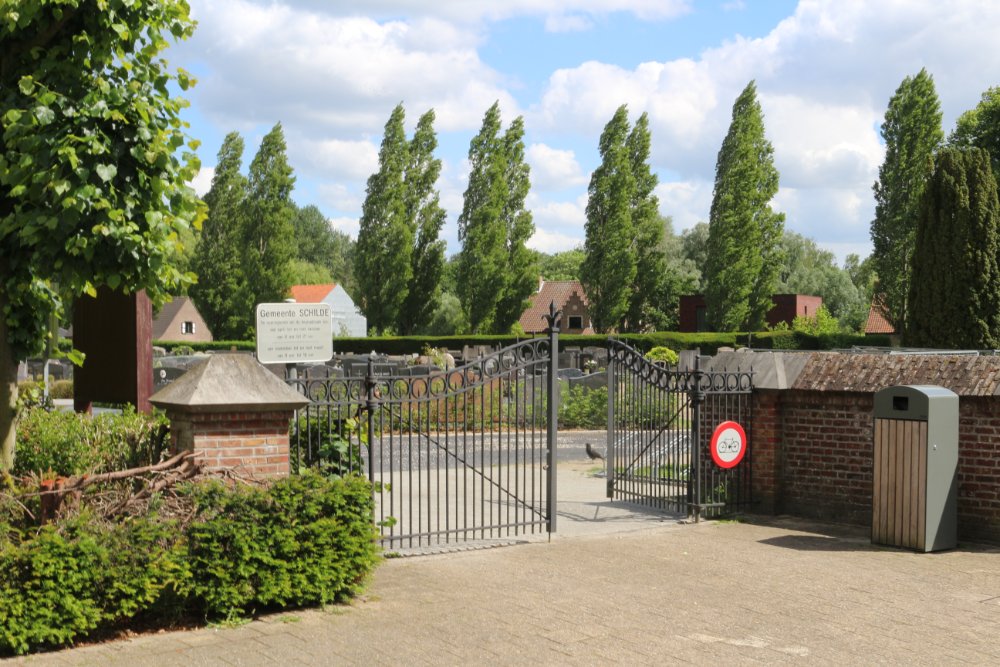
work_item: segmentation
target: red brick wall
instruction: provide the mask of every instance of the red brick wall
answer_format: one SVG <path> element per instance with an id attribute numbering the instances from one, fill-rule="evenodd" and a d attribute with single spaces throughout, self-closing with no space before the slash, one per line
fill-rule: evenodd
<path id="1" fill-rule="evenodd" d="M 196 451 L 206 470 L 232 469 L 257 476 L 283 476 L 289 474 L 289 421 L 291 413 L 284 411 L 259 413 L 251 412 L 191 414 L 170 414 L 174 451 Z"/>
<path id="2" fill-rule="evenodd" d="M 873 394 L 836 392 L 755 390 L 752 450 L 754 464 L 753 491 L 760 510 L 867 525 L 871 519 Z M 958 489 L 958 530 L 960 539 L 1000 540 L 1000 399 L 963 397 L 960 402 Z"/>

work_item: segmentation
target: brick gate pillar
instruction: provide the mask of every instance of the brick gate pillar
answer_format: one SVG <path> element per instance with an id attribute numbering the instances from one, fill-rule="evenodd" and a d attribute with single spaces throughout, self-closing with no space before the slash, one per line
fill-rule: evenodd
<path id="1" fill-rule="evenodd" d="M 766 514 L 780 513 L 781 491 L 780 487 L 782 478 L 781 463 L 782 429 L 782 392 L 778 390 L 755 388 L 752 395 L 753 433 L 753 461 L 752 495 L 756 503 L 755 511 Z"/>
<path id="2" fill-rule="evenodd" d="M 171 424 L 172 447 L 175 452 L 195 451 L 206 470 L 234 469 L 257 476 L 283 476 L 289 474 L 289 423 L 297 409 L 308 404 L 308 400 L 267 370 L 249 354 L 217 354 L 210 357 L 152 396 L 149 402 L 165 411 Z"/>

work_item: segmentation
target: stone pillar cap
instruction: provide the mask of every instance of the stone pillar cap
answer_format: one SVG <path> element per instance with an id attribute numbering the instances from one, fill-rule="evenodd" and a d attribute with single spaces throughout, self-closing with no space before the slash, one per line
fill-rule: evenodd
<path id="1" fill-rule="evenodd" d="M 243 411 L 260 412 L 283 410 L 293 411 L 310 403 L 308 399 L 294 390 L 268 370 L 249 354 L 216 354 L 209 356 L 207 360 L 191 367 L 185 374 L 150 397 L 150 402 L 155 406 L 163 409 L 194 413 Z"/>

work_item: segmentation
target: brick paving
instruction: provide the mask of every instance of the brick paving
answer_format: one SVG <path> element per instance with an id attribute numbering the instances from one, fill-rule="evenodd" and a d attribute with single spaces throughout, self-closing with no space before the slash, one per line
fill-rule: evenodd
<path id="1" fill-rule="evenodd" d="M 947 553 L 923 554 L 872 546 L 864 529 L 780 518 L 740 523 L 627 522 L 627 531 L 592 532 L 568 530 L 552 540 L 494 549 L 387 560 L 379 567 L 365 597 L 350 605 L 275 614 L 235 628 L 212 628 L 156 634 L 14 660 L 13 665 L 288 665 L 557 664 L 561 665 L 632 664 L 1000 664 L 1000 548 L 967 544 Z"/>

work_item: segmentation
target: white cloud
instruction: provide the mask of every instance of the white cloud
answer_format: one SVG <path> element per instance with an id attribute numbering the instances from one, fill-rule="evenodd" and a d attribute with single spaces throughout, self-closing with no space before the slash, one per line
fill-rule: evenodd
<path id="1" fill-rule="evenodd" d="M 191 187 L 195 190 L 199 197 L 203 197 L 209 191 L 215 171 L 214 167 L 206 167 L 202 166 L 196 176 L 190 183 Z"/>
<path id="2" fill-rule="evenodd" d="M 541 228 L 536 228 L 535 233 L 527 243 L 527 246 L 535 250 L 551 254 L 554 253 L 572 249 L 581 244 L 581 239 L 572 235 L 555 232 L 551 232 Z"/>
<path id="3" fill-rule="evenodd" d="M 366 0 L 364 12 L 383 17 L 392 17 L 402 15 L 432 16 L 464 23 L 477 23 L 485 21 L 496 21 L 520 16 L 551 17 L 571 16 L 598 17 L 618 12 L 629 13 L 643 20 L 666 20 L 688 13 L 691 7 L 691 0 L 506 0 L 502 2 L 495 0 L 437 0 L 431 3 L 424 0 Z M 337 14 L 353 14 L 358 11 L 356 2 L 349 0 L 294 0 L 293 4 L 311 9 Z"/>
<path id="4" fill-rule="evenodd" d="M 368 132 L 381 127 L 393 107 L 402 100 L 413 114 L 435 107 L 438 129 L 472 128 L 478 124 L 483 110 L 499 99 L 506 112 L 517 113 L 514 98 L 504 89 L 504 77 L 481 61 L 476 50 L 477 35 L 434 18 L 381 22 L 360 16 L 336 16 L 278 4 L 260 4 L 247 0 L 215 0 L 195 4 L 194 13 L 200 27 L 189 44 L 178 47 L 181 53 L 194 53 L 210 58 L 211 66 L 191 95 L 205 113 L 224 126 L 236 126 L 242 123 L 273 123 L 276 118 L 290 124 L 304 123 L 314 130 Z"/>
<path id="5" fill-rule="evenodd" d="M 572 201 L 547 201 L 534 194 L 530 196 L 526 204 L 531 211 L 536 228 L 559 229 L 560 232 L 573 235 L 582 241 L 585 235 L 587 194 L 584 193 Z"/>
<path id="6" fill-rule="evenodd" d="M 702 180 L 692 180 L 661 183 L 657 186 L 655 193 L 659 200 L 661 213 L 672 218 L 674 231 L 678 234 L 700 222 L 708 222 L 714 183 Z"/>
<path id="7" fill-rule="evenodd" d="M 357 238 L 359 227 L 359 218 L 341 217 L 329 219 L 330 226 L 336 230 L 347 234 L 353 238 Z"/>
<path id="8" fill-rule="evenodd" d="M 526 151 L 526 158 L 531 170 L 531 179 L 533 190 L 556 190 L 583 185 L 589 182 L 588 178 L 583 172 L 574 152 L 570 150 L 556 149 L 542 143 L 536 143 L 529 146 Z"/>
<path id="9" fill-rule="evenodd" d="M 348 140 L 330 139 L 318 141 L 310 141 L 305 137 L 297 138 L 293 141 L 290 136 L 290 158 L 293 163 L 313 170 L 332 180 L 343 179 L 366 181 L 369 176 L 378 170 L 378 147 L 369 140 Z"/>
<path id="10" fill-rule="evenodd" d="M 341 183 L 325 183 L 318 186 L 318 191 L 321 198 L 329 207 L 338 211 L 347 213 L 356 212 L 357 217 L 360 217 L 360 212 L 364 197 L 364 191 L 359 192 Z"/>

